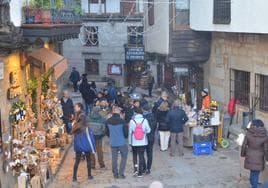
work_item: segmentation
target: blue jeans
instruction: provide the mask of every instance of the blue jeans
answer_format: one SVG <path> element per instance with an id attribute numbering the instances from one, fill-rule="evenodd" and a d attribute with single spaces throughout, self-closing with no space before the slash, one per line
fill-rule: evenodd
<path id="1" fill-rule="evenodd" d="M 251 170 L 250 173 L 250 180 L 251 188 L 257 188 L 258 187 L 258 183 L 259 179 L 260 171 Z"/>
<path id="2" fill-rule="evenodd" d="M 93 108 L 93 104 L 89 103 L 85 103 L 85 109 L 86 115 L 88 115 L 92 112 Z"/>

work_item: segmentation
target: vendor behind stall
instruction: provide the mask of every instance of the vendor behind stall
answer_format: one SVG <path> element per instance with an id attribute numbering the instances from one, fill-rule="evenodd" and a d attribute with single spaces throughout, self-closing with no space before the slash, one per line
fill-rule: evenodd
<path id="1" fill-rule="evenodd" d="M 209 109 L 210 109 L 211 98 L 209 94 L 209 90 L 206 88 L 204 89 L 203 89 L 201 93 L 202 97 L 202 110 Z"/>

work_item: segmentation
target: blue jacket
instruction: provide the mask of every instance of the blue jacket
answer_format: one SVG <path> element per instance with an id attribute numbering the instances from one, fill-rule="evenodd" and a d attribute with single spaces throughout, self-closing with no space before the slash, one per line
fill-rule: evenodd
<path id="1" fill-rule="evenodd" d="M 92 130 L 91 129 L 87 127 L 86 129 L 81 132 L 74 135 L 74 148 L 75 152 L 82 153 L 80 152 L 91 153 L 95 153 L 96 149 L 95 141 Z"/>
<path id="2" fill-rule="evenodd" d="M 130 122 L 129 125 L 129 144 L 132 146 L 144 146 L 148 145 L 148 139 L 146 135 L 149 133 L 150 133 L 151 129 L 148 123 L 147 119 L 144 118 L 143 115 L 139 114 L 136 114 Z M 140 123 L 143 122 L 142 125 L 143 130 L 144 132 L 144 136 L 143 140 L 136 140 L 134 134 L 135 129 L 136 127 L 136 123 Z"/>
<path id="3" fill-rule="evenodd" d="M 80 79 L 80 75 L 78 71 L 74 70 L 71 72 L 70 78 L 69 76 L 70 81 L 74 82 L 78 82 Z"/>
<path id="4" fill-rule="evenodd" d="M 168 125 L 170 132 L 174 133 L 178 133 L 183 132 L 183 128 L 184 124 L 188 121 L 188 118 L 184 110 L 183 110 L 178 107 L 174 107 L 176 108 L 171 109 L 168 113 L 166 117 L 166 121 Z"/>
<path id="5" fill-rule="evenodd" d="M 111 118 L 109 118 L 106 122 L 106 134 L 109 138 L 110 136 L 110 141 L 111 147 L 118 147 L 126 145 L 126 140 L 128 133 L 128 129 L 125 122 L 120 116 L 119 114 L 113 114 Z"/>

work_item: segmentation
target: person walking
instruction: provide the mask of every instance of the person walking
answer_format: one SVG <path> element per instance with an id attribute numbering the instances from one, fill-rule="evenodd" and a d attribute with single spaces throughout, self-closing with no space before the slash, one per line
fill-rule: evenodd
<path id="1" fill-rule="evenodd" d="M 144 155 L 145 149 L 148 144 L 148 139 L 146 135 L 150 133 L 151 129 L 147 120 L 143 116 L 143 112 L 141 108 L 134 108 L 134 113 L 135 113 L 129 124 L 129 143 L 132 147 L 133 158 L 134 172 L 134 176 L 141 177 L 142 177 L 146 170 L 146 167 Z M 139 164 L 138 161 L 138 157 L 139 159 Z"/>
<path id="2" fill-rule="evenodd" d="M 72 99 L 69 96 L 69 94 L 67 90 L 66 90 L 64 91 L 63 92 L 63 97 L 61 99 L 61 104 L 63 112 L 63 116 L 62 118 L 65 125 L 66 131 L 69 135 L 71 132 L 71 128 L 72 130 L 71 123 L 72 118 L 73 120 L 74 114 L 74 107 Z"/>
<path id="3" fill-rule="evenodd" d="M 152 97 L 152 92 L 155 81 L 155 80 L 151 72 L 152 71 L 149 71 L 148 76 L 148 91 L 149 97 Z"/>
<path id="4" fill-rule="evenodd" d="M 125 179 L 125 171 L 128 153 L 128 147 L 126 143 L 126 141 L 128 134 L 128 127 L 127 127 L 125 122 L 120 116 L 121 111 L 118 107 L 114 107 L 112 112 L 112 116 L 106 121 L 106 134 L 110 139 L 110 143 L 112 155 L 112 170 L 114 178 L 116 179 L 120 178 L 121 179 Z M 118 157 L 120 151 L 121 159 L 120 166 L 118 172 Z"/>
<path id="5" fill-rule="evenodd" d="M 88 82 L 86 75 L 83 75 L 82 82 L 79 87 L 79 90 L 81 94 L 85 104 L 85 109 L 86 115 L 90 115 L 88 114 L 91 113 L 93 108 L 95 97 L 96 99 L 96 95 L 95 92 L 91 88 L 89 83 Z"/>
<path id="6" fill-rule="evenodd" d="M 151 110 L 150 106 L 149 105 L 145 105 L 143 108 L 143 116 L 149 123 L 149 125 L 151 129 L 150 133 L 147 134 L 148 144 L 145 149 L 147 158 L 146 169 L 146 174 L 150 174 L 151 173 L 151 169 L 153 160 L 153 148 L 155 137 L 155 133 L 157 126 L 156 118 L 155 117 Z"/>
<path id="7" fill-rule="evenodd" d="M 166 121 L 166 117 L 168 113 L 169 109 L 169 105 L 167 101 L 163 101 L 159 107 L 158 106 L 157 112 L 157 116 L 156 114 L 158 124 L 158 128 L 160 137 L 160 150 L 163 151 L 167 151 L 169 143 L 170 133 L 168 125 Z"/>
<path id="8" fill-rule="evenodd" d="M 107 86 L 107 92 L 108 94 L 107 99 L 109 103 L 117 103 L 117 91 L 113 84 L 109 82 Z"/>
<path id="9" fill-rule="evenodd" d="M 83 154 L 85 155 L 87 163 L 88 179 L 88 180 L 92 180 L 94 178 L 93 177 L 91 173 L 91 161 L 90 157 L 91 153 L 95 153 L 96 149 L 95 142 L 92 130 L 89 128 L 87 119 L 85 114 L 83 111 L 83 106 L 81 103 L 77 103 L 74 108 L 75 110 L 75 119 L 73 124 L 74 124 L 72 131 L 74 135 L 74 143 L 75 157 L 75 161 L 73 169 L 73 182 L 76 183 L 77 181 L 77 172 L 80 161 Z"/>
<path id="10" fill-rule="evenodd" d="M 80 74 L 76 69 L 74 66 L 72 69 L 71 75 L 70 73 L 69 79 L 73 84 L 74 92 L 77 92 L 78 90 L 78 82 L 79 82 L 81 78 L 80 79 Z"/>
<path id="11" fill-rule="evenodd" d="M 260 172 L 264 170 L 265 162 L 266 161 L 268 161 L 268 142 L 267 131 L 262 121 L 258 119 L 256 119 L 252 121 L 251 126 L 248 130 L 244 139 L 241 150 L 241 157 L 245 157 L 244 168 L 250 170 L 250 183 L 252 188 L 256 188 L 258 187 L 258 183 Z"/>
<path id="12" fill-rule="evenodd" d="M 102 144 L 103 146 L 103 142 L 102 140 L 105 135 L 105 120 L 100 114 L 98 109 L 96 108 L 94 108 L 92 113 L 90 114 L 90 118 L 89 120 L 90 124 L 90 128 L 92 129 L 94 136 L 96 144 L 96 151 L 100 168 L 103 169 L 105 168 L 105 165 L 103 157 L 103 149 Z M 91 157 L 91 168 L 94 169 L 95 169 L 95 163 L 96 165 L 95 158 L 95 154 L 92 154 Z"/>
<path id="13" fill-rule="evenodd" d="M 168 112 L 166 119 L 169 129 L 171 133 L 171 145 L 170 156 L 174 157 L 176 153 L 176 149 L 178 148 L 179 156 L 183 156 L 183 128 L 185 124 L 188 120 L 188 118 L 185 112 L 185 111 L 180 108 L 180 102 L 179 100 L 175 100 L 173 104 L 173 108 Z"/>

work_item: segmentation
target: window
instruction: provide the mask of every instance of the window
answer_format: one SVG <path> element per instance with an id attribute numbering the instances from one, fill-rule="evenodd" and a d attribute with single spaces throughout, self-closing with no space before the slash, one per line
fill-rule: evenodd
<path id="1" fill-rule="evenodd" d="M 99 64 L 98 60 L 94 59 L 86 59 L 85 62 L 85 72 L 89 75 L 99 75 Z"/>
<path id="2" fill-rule="evenodd" d="M 142 45 L 143 43 L 143 27 L 139 26 L 132 26 L 128 27 L 128 44 L 138 45 Z"/>
<path id="3" fill-rule="evenodd" d="M 268 112 L 268 76 L 264 75 L 257 74 L 256 77 L 256 91 L 257 95 L 256 95 L 258 99 L 258 103 L 259 109 L 263 111 Z"/>
<path id="4" fill-rule="evenodd" d="M 154 25 L 154 0 L 148 0 L 148 22 L 150 26 L 153 25 Z"/>
<path id="5" fill-rule="evenodd" d="M 175 13 L 175 18 L 174 18 L 176 25 L 189 25 L 189 0 L 176 0 Z"/>
<path id="6" fill-rule="evenodd" d="M 231 20 L 231 0 L 214 0 L 213 20 L 213 23 L 216 24 L 230 24 Z"/>
<path id="7" fill-rule="evenodd" d="M 120 0 L 101 0 L 100 4 L 98 0 L 90 0 L 89 3 L 89 9 L 90 13 L 96 14 L 109 13 L 120 13 Z"/>
<path id="8" fill-rule="evenodd" d="M 250 106 L 250 72 L 241 71 L 237 70 L 232 70 L 231 73 L 230 87 L 231 91 L 231 96 L 235 97 L 234 98 L 239 100 L 239 104 L 243 105 L 244 106 Z"/>
<path id="9" fill-rule="evenodd" d="M 85 46 L 97 46 L 99 45 L 98 36 L 98 27 L 96 26 L 85 26 L 84 28 L 84 32 Z"/>

